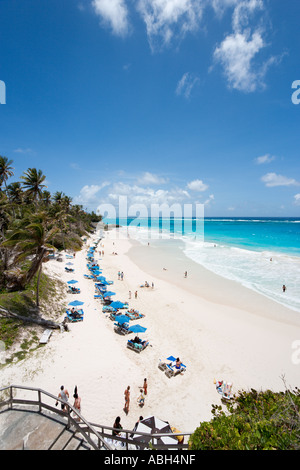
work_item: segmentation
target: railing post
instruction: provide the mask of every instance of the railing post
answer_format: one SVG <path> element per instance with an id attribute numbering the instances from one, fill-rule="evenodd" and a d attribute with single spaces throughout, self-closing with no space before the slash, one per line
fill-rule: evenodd
<path id="1" fill-rule="evenodd" d="M 42 391 L 38 390 L 38 395 L 39 409 L 39 413 L 41 413 L 41 408 L 42 410 L 41 403 L 41 392 Z"/>
<path id="2" fill-rule="evenodd" d="M 71 419 L 70 413 L 70 409 L 69 405 L 65 405 L 67 406 L 68 417 L 68 421 L 67 428 L 69 429 L 71 426 L 71 421 L 70 417 Z"/>
<path id="3" fill-rule="evenodd" d="M 13 395 L 12 386 L 10 386 L 10 409 L 12 409 L 13 401 Z"/>

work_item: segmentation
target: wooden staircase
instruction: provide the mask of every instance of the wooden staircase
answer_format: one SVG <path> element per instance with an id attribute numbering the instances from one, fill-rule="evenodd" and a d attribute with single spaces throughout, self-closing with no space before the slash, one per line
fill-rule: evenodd
<path id="1" fill-rule="evenodd" d="M 5 411 L 0 414 L 0 450 L 91 450 L 89 443 L 85 442 L 83 437 L 77 433 L 76 429 L 67 428 L 66 424 L 50 414 L 44 415 L 27 411 L 14 409 Z"/>

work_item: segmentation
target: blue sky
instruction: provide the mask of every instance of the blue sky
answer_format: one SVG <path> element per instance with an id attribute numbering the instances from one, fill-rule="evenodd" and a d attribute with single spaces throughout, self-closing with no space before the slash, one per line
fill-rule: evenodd
<path id="1" fill-rule="evenodd" d="M 300 170 L 299 147 L 300 99 L 300 59 L 299 0 L 129 0 L 0 0 L 0 79 L 6 84 L 6 104 L 0 106 L 0 154 L 14 160 L 15 175 L 10 181 L 17 180 L 28 167 L 36 167 L 45 173 L 49 192 L 62 191 L 86 208 L 96 210 L 101 203 L 117 204 L 120 195 L 128 196 L 128 203 L 205 204 L 205 216 L 300 216 Z"/>

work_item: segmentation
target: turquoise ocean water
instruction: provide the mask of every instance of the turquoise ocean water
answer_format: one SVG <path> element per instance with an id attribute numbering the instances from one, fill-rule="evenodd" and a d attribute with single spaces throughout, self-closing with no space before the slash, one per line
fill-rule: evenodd
<path id="1" fill-rule="evenodd" d="M 135 237 L 142 243 L 148 242 L 149 238 L 180 239 L 182 243 L 182 248 L 187 257 L 219 275 L 235 281 L 293 309 L 300 312 L 300 218 L 206 218 L 200 222 L 193 219 L 175 219 L 171 220 L 161 219 L 120 219 L 116 221 L 126 230 L 137 226 L 134 231 Z M 282 285 L 286 285 L 286 292 L 282 290 Z"/>

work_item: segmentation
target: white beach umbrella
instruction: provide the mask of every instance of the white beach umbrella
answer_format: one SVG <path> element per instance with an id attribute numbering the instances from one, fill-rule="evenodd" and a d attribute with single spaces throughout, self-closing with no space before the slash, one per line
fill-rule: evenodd
<path id="1" fill-rule="evenodd" d="M 161 434 L 165 433 L 172 434 L 172 430 L 168 422 L 162 420 L 154 416 L 150 416 L 140 421 L 134 431 L 135 433 L 133 437 L 133 441 L 134 439 L 141 448 L 145 444 L 151 442 L 153 434 Z M 160 445 L 177 445 L 178 441 L 175 436 L 163 436 L 153 440 L 153 446 Z M 136 433 L 146 433 L 149 435 L 140 435 Z"/>

